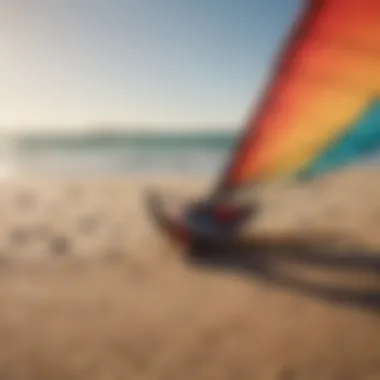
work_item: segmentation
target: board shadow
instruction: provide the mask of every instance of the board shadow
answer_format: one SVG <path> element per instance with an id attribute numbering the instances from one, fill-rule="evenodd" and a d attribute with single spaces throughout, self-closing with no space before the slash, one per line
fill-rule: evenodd
<path id="1" fill-rule="evenodd" d="M 352 251 L 346 254 L 344 258 L 337 256 L 330 256 L 322 252 L 301 250 L 276 250 L 254 249 L 252 247 L 211 245 L 200 243 L 191 246 L 186 255 L 187 259 L 190 264 L 214 270 L 221 270 L 255 278 L 270 284 L 300 293 L 304 295 L 343 305 L 361 308 L 366 308 L 380 312 L 380 255 L 377 259 L 374 255 L 365 255 L 361 257 L 359 252 Z M 291 263 L 312 268 L 322 268 L 340 271 L 362 272 L 379 274 L 379 289 L 357 290 L 345 287 L 326 285 L 298 278 L 283 272 L 280 267 L 285 263 Z"/>

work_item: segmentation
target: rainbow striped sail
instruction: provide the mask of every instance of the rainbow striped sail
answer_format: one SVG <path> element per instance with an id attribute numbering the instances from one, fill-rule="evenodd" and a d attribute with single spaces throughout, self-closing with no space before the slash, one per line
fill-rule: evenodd
<path id="1" fill-rule="evenodd" d="M 261 105 L 248 121 L 247 129 L 228 169 L 222 185 L 225 188 L 235 188 L 250 182 L 257 182 L 284 175 L 298 175 L 312 176 L 329 171 L 350 163 L 380 148 L 380 0 L 311 0 L 299 19 L 280 59 L 266 94 Z"/>

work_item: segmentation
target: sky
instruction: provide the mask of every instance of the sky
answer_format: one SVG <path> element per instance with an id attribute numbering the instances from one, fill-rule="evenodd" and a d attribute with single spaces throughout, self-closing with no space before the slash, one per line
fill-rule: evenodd
<path id="1" fill-rule="evenodd" d="M 137 126 L 161 129 L 171 128 L 234 127 L 239 124 L 263 89 L 276 53 L 302 8 L 302 0 L 0 0 L 0 47 L 1 51 L 0 70 L 0 127 L 4 129 L 74 129 L 90 128 L 102 123 L 115 123 L 131 129 Z"/>

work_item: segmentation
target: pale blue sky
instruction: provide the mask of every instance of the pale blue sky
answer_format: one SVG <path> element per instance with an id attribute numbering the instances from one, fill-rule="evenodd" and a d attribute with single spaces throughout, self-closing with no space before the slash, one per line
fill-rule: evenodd
<path id="1" fill-rule="evenodd" d="M 246 115 L 248 109 L 261 90 L 275 53 L 291 25 L 301 10 L 302 0 L 2 0 L 0 4 L 0 46 L 1 50 L 0 71 L 0 125 L 4 127 L 78 127 L 100 122 L 116 122 L 130 125 L 149 124 L 162 128 L 179 124 L 197 128 L 206 125 L 238 125 Z"/>

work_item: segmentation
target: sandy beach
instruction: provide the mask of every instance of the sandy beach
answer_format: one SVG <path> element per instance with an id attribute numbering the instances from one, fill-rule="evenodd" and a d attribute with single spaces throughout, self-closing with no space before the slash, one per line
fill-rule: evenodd
<path id="1" fill-rule="evenodd" d="M 161 235 L 150 222 L 143 206 L 143 191 L 153 186 L 184 196 L 194 196 L 206 193 L 210 182 L 198 179 L 164 178 L 150 178 L 69 180 L 26 176 L 1 182 L 0 203 L 2 210 L 0 248 L 0 337 L 0 379 L 92 379 L 217 379 L 298 380 L 361 379 L 380 379 L 380 320 L 377 312 L 323 300 L 263 282 L 256 278 L 187 265 L 181 258 L 181 252 Z M 368 169 L 347 172 L 308 184 L 274 184 L 261 189 L 252 196 L 260 201 L 262 212 L 243 233 L 289 231 L 305 234 L 323 230 L 343 232 L 348 241 L 375 248 L 380 246 L 380 205 L 378 198 L 380 187 L 380 172 Z"/>

